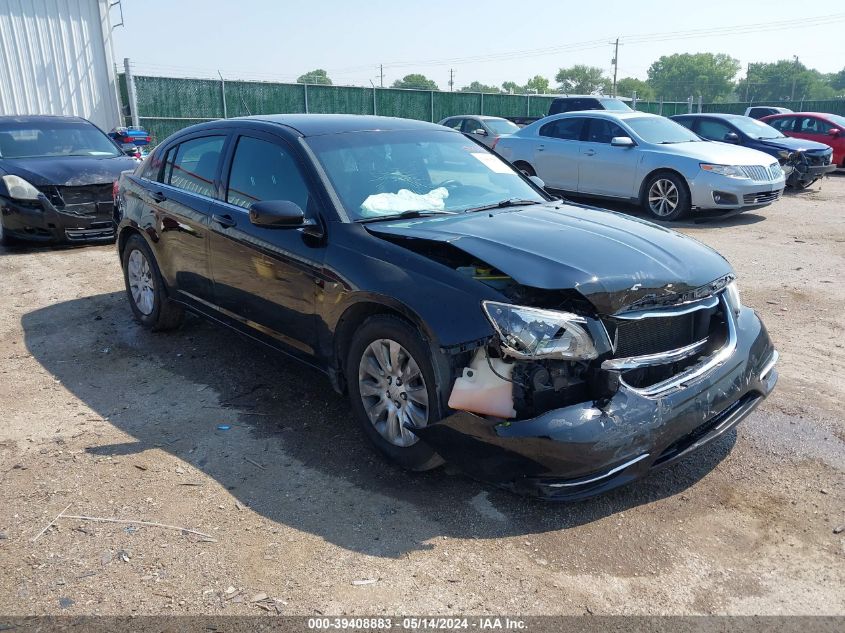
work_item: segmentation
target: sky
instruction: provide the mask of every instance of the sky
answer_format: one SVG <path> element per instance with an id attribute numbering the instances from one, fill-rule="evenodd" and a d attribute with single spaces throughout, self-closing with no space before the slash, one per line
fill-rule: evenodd
<path id="1" fill-rule="evenodd" d="M 124 26 L 115 29 L 115 54 L 119 64 L 128 56 L 136 74 L 202 77 L 216 76 L 218 71 L 227 79 L 291 81 L 311 69 L 324 68 L 337 85 L 380 85 L 379 63 L 384 65 L 384 86 L 410 73 L 422 73 L 447 90 L 450 70 L 455 70 L 455 89 L 475 81 L 497 86 L 508 80 L 522 84 L 538 73 L 552 81 L 559 68 L 581 63 L 601 67 L 611 74 L 612 41 L 619 36 L 619 78 L 630 76 L 645 79 L 649 65 L 663 54 L 707 52 L 728 53 L 744 64 L 797 57 L 807 66 L 827 73 L 845 69 L 845 7 L 835 3 L 797 3 L 793 0 L 711 0 L 699 3 L 658 0 L 626 0 L 527 2 L 496 0 L 453 1 L 321 0 L 122 0 Z M 112 9 L 112 22 L 119 21 L 119 9 Z"/>

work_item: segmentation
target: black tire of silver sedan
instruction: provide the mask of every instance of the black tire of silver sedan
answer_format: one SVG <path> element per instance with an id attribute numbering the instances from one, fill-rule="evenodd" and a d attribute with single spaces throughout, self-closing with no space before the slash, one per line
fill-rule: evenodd
<path id="1" fill-rule="evenodd" d="M 684 218 L 690 210 L 690 194 L 686 183 L 682 177 L 672 172 L 659 172 L 651 177 L 644 188 L 641 203 L 645 211 L 647 211 L 653 219 L 661 221 L 676 221 Z"/>
<path id="2" fill-rule="evenodd" d="M 169 299 L 166 294 L 164 283 L 154 256 L 143 238 L 138 235 L 132 235 L 128 240 L 123 251 L 122 264 L 127 295 L 134 318 L 142 325 L 154 331 L 163 331 L 177 328 L 181 325 L 184 315 L 183 307 Z"/>
<path id="3" fill-rule="evenodd" d="M 350 344 L 345 371 L 351 405 L 365 435 L 384 456 L 406 469 L 416 471 L 429 470 L 442 464 L 443 460 L 434 450 L 419 439 L 407 426 L 425 426 L 440 419 L 444 409 L 440 403 L 430 347 L 415 328 L 405 321 L 391 315 L 376 315 L 368 319 L 359 327 Z"/>

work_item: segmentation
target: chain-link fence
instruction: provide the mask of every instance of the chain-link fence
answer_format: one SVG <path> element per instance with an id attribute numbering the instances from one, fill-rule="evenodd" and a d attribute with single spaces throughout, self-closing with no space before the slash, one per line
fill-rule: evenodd
<path id="1" fill-rule="evenodd" d="M 183 127 L 208 120 L 258 114 L 293 113 L 327 113 L 374 114 L 437 122 L 452 115 L 477 114 L 509 117 L 540 117 L 547 114 L 549 106 L 555 95 L 522 95 L 454 92 L 300 84 L 143 76 L 133 76 L 137 105 L 136 120 L 150 131 L 156 143 Z M 634 101 L 636 110 L 669 116 L 689 112 L 744 113 L 750 103 L 713 103 L 654 101 Z M 765 105 L 780 105 L 796 111 L 830 112 L 845 115 L 845 100 L 771 103 Z M 126 75 L 122 73 L 119 78 L 123 103 L 130 104 Z M 125 110 L 127 124 L 134 119 L 128 105 Z"/>

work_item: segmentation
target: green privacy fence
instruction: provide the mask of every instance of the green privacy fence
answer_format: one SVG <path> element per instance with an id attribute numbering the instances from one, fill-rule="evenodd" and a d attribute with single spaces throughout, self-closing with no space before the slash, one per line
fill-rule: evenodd
<path id="1" fill-rule="evenodd" d="M 544 116 L 554 96 L 466 93 L 382 88 L 350 87 L 262 82 L 141 76 L 134 76 L 138 115 L 141 124 L 151 132 L 156 142 L 182 128 L 202 121 L 253 114 L 294 113 L 328 113 L 375 114 L 437 122 L 448 116 L 463 114 L 485 114 L 501 116 Z M 125 75 L 120 75 L 120 81 L 123 103 L 130 104 Z"/>
<path id="2" fill-rule="evenodd" d="M 545 116 L 555 95 L 513 95 L 314 85 L 211 79 L 194 79 L 148 76 L 133 76 L 139 122 L 150 131 L 156 143 L 185 126 L 209 120 L 253 114 L 292 113 L 328 113 L 375 114 L 437 122 L 448 116 L 463 114 L 482 114 L 508 117 Z M 845 115 L 845 100 L 772 103 L 795 110 L 829 112 Z M 688 102 L 637 101 L 636 109 L 666 116 L 685 113 L 691 110 Z M 704 112 L 744 113 L 749 103 L 709 103 L 701 105 Z M 124 104 L 129 104 L 126 76 L 122 74 L 119 79 Z M 699 111 L 697 102 L 692 105 L 692 111 Z"/>

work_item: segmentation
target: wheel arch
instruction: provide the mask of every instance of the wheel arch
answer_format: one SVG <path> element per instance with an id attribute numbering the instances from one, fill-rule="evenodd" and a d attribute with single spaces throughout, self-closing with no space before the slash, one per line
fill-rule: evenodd
<path id="1" fill-rule="evenodd" d="M 651 179 L 657 175 L 663 173 L 671 174 L 680 178 L 686 190 L 687 195 L 691 198 L 691 189 L 687 177 L 682 173 L 676 169 L 667 167 L 657 167 L 648 172 L 641 181 L 638 198 L 638 201 L 643 202 L 647 186 Z"/>
<path id="2" fill-rule="evenodd" d="M 405 304 L 390 297 L 373 295 L 369 295 L 359 299 L 347 307 L 343 312 L 334 327 L 331 366 L 331 375 L 333 387 L 340 393 L 345 393 L 346 389 L 344 377 L 345 365 L 350 345 L 356 331 L 368 318 L 378 315 L 388 315 L 393 316 L 404 321 L 419 331 L 424 340 L 430 345 L 435 344 L 436 338 L 422 318 L 414 311 Z"/>

